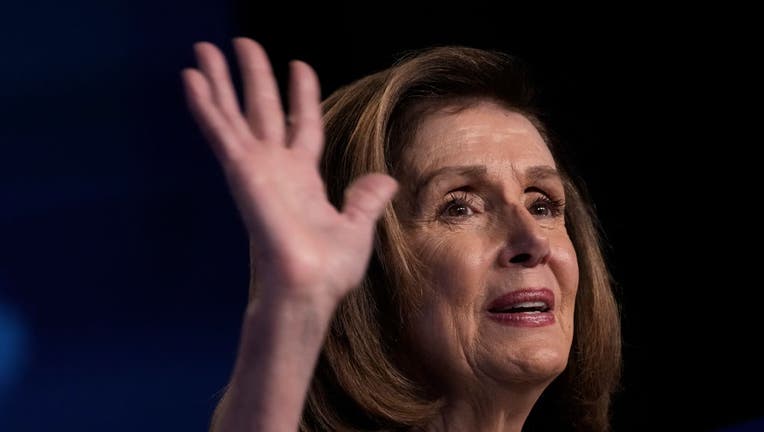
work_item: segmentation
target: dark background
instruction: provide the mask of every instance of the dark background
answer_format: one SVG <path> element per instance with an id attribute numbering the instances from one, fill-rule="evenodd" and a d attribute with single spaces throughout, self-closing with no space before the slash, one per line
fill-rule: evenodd
<path id="1" fill-rule="evenodd" d="M 730 8 L 669 10 L 658 6 L 562 10 L 547 6 L 530 9 L 476 2 L 456 6 L 417 3 L 325 6 L 256 6 L 247 2 L 121 0 L 108 2 L 39 0 L 5 6 L 0 26 L 0 431 L 132 431 L 205 430 L 220 388 L 225 384 L 234 358 L 248 275 L 246 237 L 217 164 L 185 108 L 179 77 L 180 68 L 193 65 L 192 44 L 203 39 L 220 45 L 232 61 L 230 37 L 253 36 L 269 50 L 278 77 L 284 84 L 288 59 L 304 59 L 317 68 L 325 94 L 354 79 L 385 67 L 406 49 L 454 43 L 506 50 L 533 65 L 543 104 L 552 119 L 552 126 L 572 147 L 579 174 L 587 180 L 605 231 L 623 313 L 625 344 L 624 383 L 615 406 L 615 431 L 660 430 L 763 430 L 760 281 L 758 259 L 760 184 L 754 156 L 760 137 L 744 128 L 757 114 L 748 59 L 755 55 L 750 12 Z"/>

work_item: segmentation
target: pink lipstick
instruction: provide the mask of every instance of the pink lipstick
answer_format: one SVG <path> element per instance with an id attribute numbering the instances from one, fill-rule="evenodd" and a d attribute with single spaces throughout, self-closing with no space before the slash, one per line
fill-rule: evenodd
<path id="1" fill-rule="evenodd" d="M 489 318 L 503 325 L 521 327 L 539 327 L 553 324 L 556 318 L 552 312 L 554 308 L 554 295 L 552 291 L 545 288 L 539 289 L 525 289 L 513 291 L 503 295 L 495 299 L 489 304 L 488 309 Z"/>

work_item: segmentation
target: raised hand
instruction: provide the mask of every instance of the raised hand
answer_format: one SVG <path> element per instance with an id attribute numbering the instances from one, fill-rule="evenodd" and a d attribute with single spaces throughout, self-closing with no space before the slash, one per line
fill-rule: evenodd
<path id="1" fill-rule="evenodd" d="M 199 67 L 184 69 L 182 75 L 189 107 L 224 170 L 230 188 L 249 234 L 257 295 L 247 308 L 237 360 L 227 394 L 217 409 L 213 429 L 223 431 L 279 431 L 296 430 L 304 399 L 328 322 L 339 300 L 361 280 L 368 264 L 376 221 L 397 188 L 395 180 L 383 174 L 369 174 L 356 180 L 347 190 L 341 213 L 328 201 L 318 169 L 323 143 L 319 80 L 311 67 L 299 61 L 290 62 L 289 115 L 285 117 L 273 72 L 263 48 L 252 39 L 236 38 L 234 45 L 243 79 L 243 96 L 246 112 L 241 111 L 224 56 L 213 44 L 202 42 L 194 45 Z"/>
<path id="2" fill-rule="evenodd" d="M 396 189 L 396 182 L 388 176 L 372 174 L 358 180 L 348 189 L 341 213 L 328 202 L 318 170 L 318 164 L 323 146 L 319 82 L 312 68 L 303 62 L 290 62 L 289 122 L 285 121 L 276 81 L 263 48 L 252 39 L 236 38 L 234 44 L 243 78 L 246 114 L 241 112 L 223 55 L 214 45 L 202 42 L 194 45 L 200 69 L 185 69 L 183 75 L 189 106 L 222 166 L 250 236 L 256 273 L 264 290 L 277 290 L 261 294 L 284 296 L 311 301 L 336 301 L 360 281 L 366 267 L 371 248 L 374 224 Z"/>

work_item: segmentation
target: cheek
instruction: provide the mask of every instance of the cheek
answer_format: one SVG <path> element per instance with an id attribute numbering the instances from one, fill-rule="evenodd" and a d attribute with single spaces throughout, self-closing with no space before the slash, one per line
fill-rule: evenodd
<path id="1" fill-rule="evenodd" d="M 579 269 L 576 252 L 570 239 L 566 237 L 557 242 L 552 252 L 550 264 L 561 291 L 561 310 L 566 314 L 564 323 L 566 327 L 572 327 L 574 307 L 579 283 Z"/>
<path id="2" fill-rule="evenodd" d="M 428 272 L 427 277 L 428 281 L 426 303 L 432 305 L 444 303 L 444 307 L 455 309 L 467 308 L 471 310 L 477 296 L 481 293 L 481 289 L 489 264 L 489 259 L 485 254 L 486 247 L 482 243 L 481 239 L 475 236 L 461 236 L 457 234 L 447 235 L 429 236 L 418 239 L 418 250 L 425 268 Z"/>
<path id="3" fill-rule="evenodd" d="M 577 288 L 579 276 L 579 267 L 576 253 L 572 243 L 568 240 L 558 248 L 557 252 L 554 256 L 553 268 L 558 277 L 562 291 L 569 291 L 575 294 Z"/>
<path id="4" fill-rule="evenodd" d="M 453 233 L 449 232 L 438 235 L 419 236 L 416 240 L 418 253 L 427 272 L 423 298 L 419 309 L 411 323 L 411 348 L 418 358 L 417 362 L 424 367 L 423 374 L 435 374 L 432 378 L 437 381 L 444 376 L 449 376 L 465 368 L 463 361 L 464 354 L 473 352 L 478 328 L 477 312 L 484 299 L 485 278 L 489 261 L 485 253 L 486 249 L 478 236 Z"/>

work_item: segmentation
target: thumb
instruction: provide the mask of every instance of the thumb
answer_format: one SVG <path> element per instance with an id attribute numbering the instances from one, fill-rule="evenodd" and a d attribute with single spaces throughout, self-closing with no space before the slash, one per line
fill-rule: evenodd
<path id="1" fill-rule="evenodd" d="M 387 175 L 374 173 L 363 176 L 357 179 L 346 189 L 342 213 L 353 223 L 366 224 L 373 225 L 380 216 L 387 203 L 391 200 L 398 188 L 398 181 Z"/>

